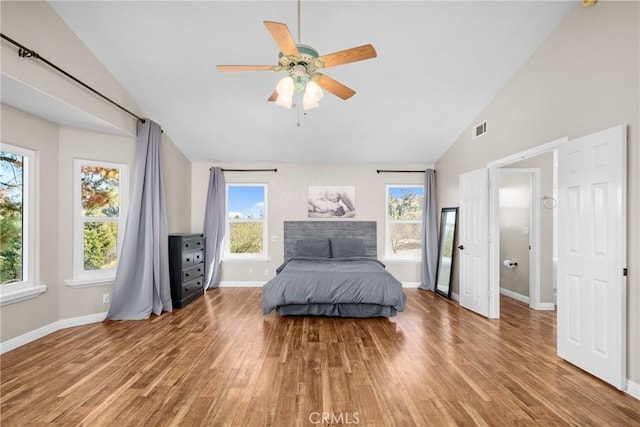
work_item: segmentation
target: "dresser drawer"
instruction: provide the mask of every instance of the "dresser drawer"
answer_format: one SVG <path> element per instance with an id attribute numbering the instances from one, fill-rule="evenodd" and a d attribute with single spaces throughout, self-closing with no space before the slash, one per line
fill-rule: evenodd
<path id="1" fill-rule="evenodd" d="M 203 250 L 198 250 L 193 252 L 193 262 L 194 266 L 196 264 L 202 263 L 204 260 L 203 256 L 204 254 Z"/>
<path id="2" fill-rule="evenodd" d="M 204 271 L 204 264 L 201 263 L 201 264 L 188 268 L 182 271 L 182 282 L 185 283 L 198 277 L 202 276 Z"/>
<path id="3" fill-rule="evenodd" d="M 188 252 L 196 250 L 202 250 L 203 248 L 203 238 L 199 236 L 195 237 L 184 238 L 182 242 L 182 248 L 183 252 Z"/>
<path id="4" fill-rule="evenodd" d="M 182 254 L 182 261 L 183 269 L 193 265 L 203 263 L 203 250 L 198 251 L 188 252 Z"/>
<path id="5" fill-rule="evenodd" d="M 188 299 L 192 295 L 196 293 L 202 293 L 203 287 L 203 278 L 202 276 L 185 283 L 182 286 L 182 300 Z"/>

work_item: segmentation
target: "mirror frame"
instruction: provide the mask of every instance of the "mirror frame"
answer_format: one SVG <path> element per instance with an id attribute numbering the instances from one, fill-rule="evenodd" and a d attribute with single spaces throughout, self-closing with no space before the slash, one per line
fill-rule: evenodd
<path id="1" fill-rule="evenodd" d="M 455 249 L 456 231 L 457 227 L 458 207 L 449 207 L 447 208 L 442 208 L 441 213 L 439 234 L 438 247 L 438 259 L 436 273 L 436 281 L 434 287 L 435 292 L 451 300 L 451 281 L 453 270 Z M 454 214 L 453 231 L 453 235 L 450 245 L 451 260 L 447 280 L 448 284 L 449 284 L 447 292 L 444 291 L 438 288 L 442 271 L 440 267 L 443 259 L 443 252 L 446 219 L 445 218 L 452 213 Z"/>

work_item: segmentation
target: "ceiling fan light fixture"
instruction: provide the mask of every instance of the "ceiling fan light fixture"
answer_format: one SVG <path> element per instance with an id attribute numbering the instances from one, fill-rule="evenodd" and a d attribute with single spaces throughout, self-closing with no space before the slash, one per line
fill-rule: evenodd
<path id="1" fill-rule="evenodd" d="M 291 96 L 288 97 L 286 96 L 279 95 L 275 101 L 276 105 L 278 105 L 287 109 L 291 109 L 293 105 L 293 97 Z"/>
<path id="2" fill-rule="evenodd" d="M 295 89 L 295 85 L 294 81 L 290 76 L 286 76 L 278 82 L 276 87 L 276 91 L 278 95 L 275 102 L 278 105 L 291 110 L 293 103 L 293 96 Z"/>
<path id="3" fill-rule="evenodd" d="M 308 97 L 310 101 L 318 101 L 322 99 L 324 95 L 324 94 L 320 86 L 314 81 L 308 81 L 305 88 L 305 96 L 307 96 Z"/>
<path id="4" fill-rule="evenodd" d="M 295 90 L 295 84 L 293 78 L 289 76 L 286 76 L 279 81 L 276 87 L 276 92 L 281 96 L 287 97 L 291 98 Z"/>
<path id="5" fill-rule="evenodd" d="M 324 95 L 321 88 L 316 82 L 312 81 L 308 81 L 306 85 L 303 97 L 303 108 L 305 111 L 310 109 L 319 107 L 319 102 Z"/>

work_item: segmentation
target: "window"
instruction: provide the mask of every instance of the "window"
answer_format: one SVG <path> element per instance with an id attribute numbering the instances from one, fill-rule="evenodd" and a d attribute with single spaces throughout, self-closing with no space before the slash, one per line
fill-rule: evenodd
<path id="1" fill-rule="evenodd" d="M 46 285 L 34 286 L 34 260 L 35 246 L 34 242 L 35 218 L 35 152 L 3 143 L 0 148 L 0 298 L 1 305 L 15 302 L 38 295 L 46 290 Z"/>
<path id="2" fill-rule="evenodd" d="M 251 258 L 266 257 L 267 251 L 266 245 L 267 227 L 267 217 L 266 213 L 267 199 L 267 184 L 227 184 L 226 189 L 227 222 L 225 244 L 225 257 L 234 258 Z"/>
<path id="3" fill-rule="evenodd" d="M 424 188 L 420 185 L 386 185 L 386 231 L 385 254 L 387 258 L 400 258 L 415 259 L 420 257 L 422 249 L 422 216 L 424 201 Z"/>
<path id="4" fill-rule="evenodd" d="M 124 232 L 127 195 L 126 165 L 76 159 L 74 180 L 75 184 L 74 202 L 75 210 L 74 263 L 74 281 L 87 282 L 113 279 L 117 265 L 119 253 Z"/>

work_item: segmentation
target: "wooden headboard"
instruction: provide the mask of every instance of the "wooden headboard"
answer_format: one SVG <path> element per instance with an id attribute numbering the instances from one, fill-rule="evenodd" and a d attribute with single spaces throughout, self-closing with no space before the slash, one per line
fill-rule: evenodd
<path id="1" fill-rule="evenodd" d="M 366 257 L 377 258 L 377 225 L 376 221 L 284 221 L 284 228 L 283 236 L 284 244 L 284 260 L 286 261 L 295 255 L 296 241 L 303 239 L 326 238 L 357 238 L 362 240 L 364 244 Z"/>

